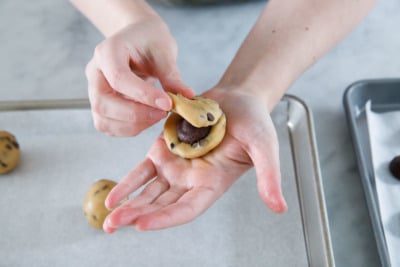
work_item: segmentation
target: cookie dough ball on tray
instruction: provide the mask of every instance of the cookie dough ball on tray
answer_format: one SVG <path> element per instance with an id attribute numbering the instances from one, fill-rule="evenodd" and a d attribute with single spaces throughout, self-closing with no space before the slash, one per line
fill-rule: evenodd
<path id="1" fill-rule="evenodd" d="M 189 99 L 181 95 L 177 95 L 168 93 L 173 102 L 172 112 L 168 118 L 164 126 L 164 138 L 167 146 L 171 152 L 181 157 L 190 159 L 200 157 L 206 154 L 219 145 L 224 138 L 226 126 L 226 117 L 222 110 L 217 102 L 211 99 L 200 97 L 196 97 L 193 99 Z"/>
<path id="2" fill-rule="evenodd" d="M 84 215 L 91 226 L 98 229 L 102 229 L 102 226 L 105 219 L 111 211 L 105 207 L 105 200 L 111 190 L 117 183 L 111 180 L 103 179 L 98 181 L 91 185 L 91 186 L 86 193 L 85 198 L 83 204 L 83 209 Z"/>
<path id="3" fill-rule="evenodd" d="M 0 131 L 0 174 L 4 174 L 10 172 L 15 169 L 19 162 L 20 158 L 20 148 L 18 143 L 15 137 L 10 133 L 6 131 Z"/>

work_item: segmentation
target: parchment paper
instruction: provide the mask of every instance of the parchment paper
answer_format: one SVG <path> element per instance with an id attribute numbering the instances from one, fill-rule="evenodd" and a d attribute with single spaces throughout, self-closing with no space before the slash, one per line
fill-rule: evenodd
<path id="1" fill-rule="evenodd" d="M 142 266 L 295 266 L 308 266 L 305 244 L 288 133 L 286 125 L 287 116 L 285 104 L 280 104 L 273 115 L 280 141 L 283 182 L 283 189 L 290 209 L 283 215 L 275 215 L 264 206 L 258 195 L 254 170 L 248 172 L 206 212 L 194 221 L 182 226 L 154 232 L 138 232 L 129 227 L 119 230 L 111 236 L 89 227 L 82 213 L 81 206 L 86 191 L 92 183 L 101 178 L 106 178 L 118 181 L 142 159 L 155 138 L 161 131 L 161 124 L 134 138 L 120 138 L 110 137 L 95 131 L 89 110 L 58 110 L 0 112 L 0 128 L 12 132 L 18 139 L 21 147 L 22 157 L 20 164 L 14 172 L 0 177 L 0 266 L 42 266 Z"/>
<path id="2" fill-rule="evenodd" d="M 371 110 L 371 101 L 366 104 L 366 111 L 370 140 L 372 157 L 375 176 L 376 187 L 379 205 L 383 227 L 390 259 L 392 267 L 400 267 L 400 256 L 399 252 L 400 246 L 400 181 L 393 176 L 389 170 L 389 163 L 395 156 L 400 155 L 400 111 L 384 112 L 377 113 Z"/>

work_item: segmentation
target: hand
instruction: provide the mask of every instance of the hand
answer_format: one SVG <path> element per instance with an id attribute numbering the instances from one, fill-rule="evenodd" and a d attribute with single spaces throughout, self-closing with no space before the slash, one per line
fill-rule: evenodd
<path id="1" fill-rule="evenodd" d="M 121 200 L 144 185 L 147 184 L 140 194 L 124 203 L 113 211 L 106 219 L 103 228 L 105 232 L 111 233 L 121 226 L 134 225 L 140 230 L 152 230 L 170 227 L 186 223 L 197 217 L 213 204 L 243 173 L 254 165 L 257 177 L 259 194 L 267 206 L 275 212 L 280 213 L 285 212 L 287 208 L 281 189 L 278 143 L 276 133 L 267 108 L 260 98 L 253 95 L 220 89 L 212 89 L 204 95 L 219 102 L 227 117 L 227 131 L 223 141 L 219 146 L 204 157 L 190 160 L 180 158 L 172 154 L 167 148 L 162 136 L 157 139 L 144 160 L 134 169 L 111 191 L 106 200 L 106 207 L 115 208 Z"/>
<path id="2" fill-rule="evenodd" d="M 134 136 L 163 118 L 167 115 L 167 111 L 171 109 L 172 103 L 167 94 L 154 85 L 158 79 L 164 90 L 182 94 L 188 97 L 194 97 L 193 91 L 183 84 L 176 62 L 177 49 L 175 41 L 170 34 L 166 25 L 157 17 L 151 17 L 126 27 L 97 46 L 93 57 L 87 66 L 86 71 L 88 82 L 89 97 L 95 126 L 99 131 L 118 136 Z"/>

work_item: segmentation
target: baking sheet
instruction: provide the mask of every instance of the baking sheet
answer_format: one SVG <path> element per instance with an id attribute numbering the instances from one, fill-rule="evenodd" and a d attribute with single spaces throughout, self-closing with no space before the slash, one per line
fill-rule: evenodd
<path id="1" fill-rule="evenodd" d="M 344 105 L 352 135 L 355 150 L 362 182 L 372 224 L 379 254 L 382 266 L 391 266 L 380 213 L 379 204 L 370 147 L 366 114 L 366 103 L 371 100 L 371 107 L 376 113 L 391 111 L 396 111 L 400 110 L 400 79 L 378 79 L 376 80 L 365 80 L 356 82 L 348 87 L 344 95 Z"/>
<path id="2" fill-rule="evenodd" d="M 399 216 L 400 206 L 400 183 L 398 179 L 393 176 L 389 169 L 389 164 L 394 157 L 399 155 L 400 151 L 400 141 L 398 137 L 400 132 L 400 110 L 384 112 L 375 112 L 371 107 L 371 100 L 366 103 L 366 113 L 370 142 L 376 189 L 377 194 L 381 220 L 383 227 L 390 262 L 392 267 L 400 267 L 400 256 L 398 252 L 400 245 L 400 224 Z"/>
<path id="3" fill-rule="evenodd" d="M 288 212 L 283 215 L 275 215 L 266 208 L 258 196 L 254 169 L 248 172 L 204 214 L 189 224 L 164 230 L 151 232 L 138 232 L 128 227 L 109 235 L 91 228 L 86 222 L 81 210 L 81 206 L 85 192 L 94 181 L 103 178 L 119 180 L 141 160 L 157 135 L 161 132 L 162 125 L 158 125 L 135 138 L 112 138 L 94 130 L 87 100 L 56 101 L 0 102 L 0 127 L 16 135 L 21 146 L 22 156 L 20 164 L 14 172 L 0 177 L 1 200 L 0 211 L 0 266 L 110 266 L 136 265 L 141 266 L 334 266 L 333 261 L 318 162 L 316 154 L 311 115 L 305 104 L 295 97 L 286 96 L 272 114 L 279 135 L 284 193 L 289 206 Z"/>

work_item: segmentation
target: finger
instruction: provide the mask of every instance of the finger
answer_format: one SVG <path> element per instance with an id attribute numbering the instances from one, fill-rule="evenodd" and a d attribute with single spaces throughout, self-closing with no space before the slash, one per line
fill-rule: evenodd
<path id="1" fill-rule="evenodd" d="M 182 79 L 179 74 L 170 74 L 172 75 L 168 77 L 163 80 L 159 80 L 164 89 L 169 92 L 176 94 L 180 94 L 190 99 L 194 98 L 195 94 L 195 92 L 189 87 L 185 85 Z"/>
<path id="2" fill-rule="evenodd" d="M 134 225 L 136 220 L 141 214 L 145 214 L 147 212 L 151 212 L 160 208 L 155 205 L 146 204 L 146 205 L 130 207 L 131 206 L 122 206 L 116 209 L 109 214 L 106 218 L 103 224 L 103 230 L 107 233 L 111 233 L 115 232 L 119 228 L 125 226 Z"/>
<path id="3" fill-rule="evenodd" d="M 176 63 L 176 59 L 172 53 L 161 53 L 155 56 L 156 60 L 156 64 L 155 68 L 156 70 L 156 74 L 163 88 L 167 91 L 177 94 L 181 94 L 189 98 L 193 98 L 195 96 L 195 92 L 189 87 L 184 83 L 180 72 Z"/>
<path id="4" fill-rule="evenodd" d="M 154 200 L 153 200 L 152 204 L 155 205 L 157 205 L 163 207 L 171 204 L 174 203 L 182 197 L 187 191 L 187 189 L 179 189 L 171 187 L 166 191 Z"/>
<path id="5" fill-rule="evenodd" d="M 148 83 L 137 76 L 131 71 L 130 64 L 131 59 L 129 49 L 112 39 L 108 39 L 107 41 L 102 43 L 96 47 L 95 54 L 96 61 L 98 62 L 99 67 L 112 88 L 122 94 L 140 103 L 167 111 L 171 110 L 172 103 L 167 94 L 150 83 Z"/>
<path id="6" fill-rule="evenodd" d="M 186 189 L 171 189 L 165 181 L 155 180 L 142 191 L 139 195 L 134 198 L 127 201 L 119 208 L 110 214 L 107 219 L 104 225 L 106 229 L 116 229 L 119 227 L 129 225 L 134 223 L 137 217 L 149 213 L 153 212 L 161 208 L 169 205 L 176 202 L 186 191 Z"/>
<path id="7" fill-rule="evenodd" d="M 207 188 L 198 188 L 189 191 L 185 194 L 175 203 L 138 217 L 135 222 L 136 229 L 143 231 L 146 230 L 153 230 L 162 229 L 187 223 L 191 221 L 202 213 L 212 205 L 219 195 L 216 194 L 214 190 Z"/>
<path id="8" fill-rule="evenodd" d="M 120 121 L 99 116 L 97 113 L 93 113 L 92 115 L 95 128 L 99 131 L 106 133 L 112 136 L 127 137 L 131 136 L 135 136 L 141 133 L 145 129 L 153 125 L 149 122 L 133 123 L 132 122 Z"/>
<path id="9" fill-rule="evenodd" d="M 250 142 L 249 154 L 256 170 L 257 182 L 258 189 L 260 196 L 266 205 L 273 211 L 277 213 L 284 213 L 287 209 L 287 205 L 282 193 L 281 184 L 281 178 L 279 158 L 279 147 L 275 132 L 268 134 L 265 131 L 264 134 L 259 135 Z"/>
<path id="10" fill-rule="evenodd" d="M 151 204 L 154 200 L 165 192 L 169 187 L 168 183 L 162 179 L 156 179 L 144 188 L 144 189 L 139 195 L 134 198 L 129 200 L 124 203 L 118 208 L 108 215 L 103 225 L 103 229 L 106 229 L 107 233 L 110 229 L 114 230 L 122 226 L 133 224 L 136 218 L 141 215 L 146 213 L 151 212 L 159 208 L 159 204 Z"/>
<path id="11" fill-rule="evenodd" d="M 133 127 L 137 124 L 142 126 L 142 130 L 144 125 L 147 129 L 147 127 L 151 126 L 167 116 L 167 112 L 147 106 L 142 104 L 127 100 L 124 100 L 119 97 L 114 95 L 115 96 L 99 97 L 98 99 L 91 101 L 91 106 L 92 112 L 97 114 L 102 117 L 128 123 Z"/>
<path id="12" fill-rule="evenodd" d="M 86 66 L 85 70 L 85 74 L 88 82 L 88 87 L 89 99 L 92 100 L 92 98 L 97 96 L 98 94 L 102 94 L 111 93 L 114 91 L 110 86 L 105 78 L 103 74 L 98 68 L 96 61 L 95 61 L 93 57 L 88 63 Z"/>
<path id="13" fill-rule="evenodd" d="M 167 181 L 163 179 L 157 178 L 146 186 L 138 196 L 126 203 L 125 207 L 135 207 L 146 204 L 150 204 L 151 203 L 167 190 L 168 190 L 169 186 L 169 185 Z"/>
<path id="14" fill-rule="evenodd" d="M 89 82 L 89 95 L 92 112 L 99 114 L 100 116 L 121 121 L 131 122 L 133 124 L 144 124 L 150 126 L 162 119 L 168 114 L 164 111 L 153 108 L 123 97 L 119 94 L 113 92 L 112 88 L 108 84 L 105 78 L 98 69 L 87 70 L 91 78 Z"/>
<path id="15" fill-rule="evenodd" d="M 147 158 L 140 163 L 113 188 L 108 195 L 105 201 L 105 206 L 109 209 L 114 208 L 119 202 L 125 198 L 130 194 L 145 184 L 150 180 L 155 177 L 156 173 L 155 167 L 150 159 Z"/>

